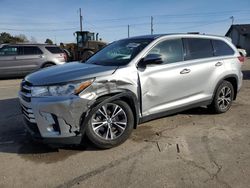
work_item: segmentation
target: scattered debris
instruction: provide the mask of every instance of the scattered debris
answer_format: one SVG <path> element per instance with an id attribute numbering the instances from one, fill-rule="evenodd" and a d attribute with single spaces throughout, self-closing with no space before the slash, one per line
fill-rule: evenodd
<path id="1" fill-rule="evenodd" d="M 180 153 L 179 145 L 177 144 L 176 143 L 177 153 Z"/>
<path id="2" fill-rule="evenodd" d="M 159 152 L 161 152 L 161 149 L 159 145 L 159 142 L 156 142 Z"/>
<path id="3" fill-rule="evenodd" d="M 156 140 L 152 140 L 144 139 L 145 142 L 149 142 L 156 143 L 157 147 L 160 153 L 162 151 L 160 147 L 159 142 Z"/>

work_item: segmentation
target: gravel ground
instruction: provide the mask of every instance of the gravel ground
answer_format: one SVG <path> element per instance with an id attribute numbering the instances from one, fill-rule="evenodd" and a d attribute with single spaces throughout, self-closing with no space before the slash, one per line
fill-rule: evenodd
<path id="1" fill-rule="evenodd" d="M 244 188 L 250 186 L 250 102 L 249 98 L 250 88 L 250 59 L 243 65 L 244 83 L 237 99 L 226 114 L 214 115 L 204 108 L 197 108 L 140 125 L 133 133 L 130 139 L 120 146 L 109 150 L 97 150 L 87 142 L 86 146 L 56 149 L 32 142 L 26 137 L 22 121 L 22 117 L 18 103 L 17 94 L 19 87 L 20 79 L 0 80 L 0 183 L 0 187 L 179 187 L 240 187 Z"/>

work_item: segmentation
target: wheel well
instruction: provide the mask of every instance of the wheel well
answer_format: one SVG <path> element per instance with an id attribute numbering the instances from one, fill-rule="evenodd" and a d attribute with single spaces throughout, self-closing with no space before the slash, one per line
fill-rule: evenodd
<path id="1" fill-rule="evenodd" d="M 125 97 L 121 97 L 120 99 L 125 102 L 129 105 L 133 113 L 134 117 L 134 128 L 136 129 L 138 122 L 138 117 L 139 113 L 138 115 L 135 105 L 137 104 L 134 104 L 133 98 L 132 100 L 129 96 L 123 96 Z"/>
<path id="2" fill-rule="evenodd" d="M 114 98 L 111 100 L 118 100 L 118 99 L 123 101 L 127 103 L 130 107 L 133 113 L 134 117 L 134 127 L 136 130 L 139 120 L 139 114 L 137 106 L 136 108 L 137 103 L 136 105 L 136 100 L 134 99 L 132 94 L 126 93 L 116 93 L 114 94 L 109 94 L 102 96 L 98 98 L 97 99 L 95 104 L 97 104 L 104 100 L 108 100 L 110 98 Z"/>
<path id="3" fill-rule="evenodd" d="M 55 63 L 51 62 L 46 62 L 42 64 L 41 68 L 45 68 L 43 67 L 47 64 L 51 64 L 56 65 Z"/>
<path id="4" fill-rule="evenodd" d="M 237 87 L 238 87 L 237 83 L 237 79 L 234 77 L 227 77 L 229 78 L 225 78 L 224 80 L 229 82 L 233 85 L 234 91 L 234 98 L 233 98 L 235 101 L 237 94 Z"/>
<path id="5" fill-rule="evenodd" d="M 87 48 L 82 51 L 83 53 L 87 51 L 95 52 L 94 51 L 94 50 L 90 48 Z"/>

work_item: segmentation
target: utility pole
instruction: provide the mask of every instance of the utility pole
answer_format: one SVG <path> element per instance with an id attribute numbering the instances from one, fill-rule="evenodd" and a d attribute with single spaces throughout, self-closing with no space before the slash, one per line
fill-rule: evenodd
<path id="1" fill-rule="evenodd" d="M 128 25 L 128 39 L 130 36 L 130 25 Z"/>
<path id="2" fill-rule="evenodd" d="M 231 16 L 230 18 L 232 21 L 232 26 L 234 23 L 234 16 Z"/>
<path id="3" fill-rule="evenodd" d="M 55 44 L 57 44 L 57 42 L 56 35 L 54 36 L 55 38 Z"/>
<path id="4" fill-rule="evenodd" d="M 81 8 L 79 8 L 80 18 L 80 30 L 82 33 L 82 21 Z"/>
<path id="5" fill-rule="evenodd" d="M 153 35 L 153 30 L 154 32 L 153 25 L 153 16 L 151 16 L 151 35 Z"/>

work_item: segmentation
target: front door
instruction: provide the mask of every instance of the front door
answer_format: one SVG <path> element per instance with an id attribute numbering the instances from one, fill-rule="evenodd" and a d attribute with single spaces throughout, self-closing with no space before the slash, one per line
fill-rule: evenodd
<path id="1" fill-rule="evenodd" d="M 183 39 L 173 39 L 169 40 L 166 40 L 156 44 L 148 54 L 160 54 L 163 58 L 163 64 L 149 64 L 144 68 L 138 68 L 141 86 L 142 108 L 142 115 L 145 116 L 183 107 L 204 100 L 209 97 L 205 93 L 205 88 L 207 87 L 207 83 L 209 83 L 209 78 L 214 69 L 214 65 L 208 60 L 194 60 L 190 59 L 186 61 L 184 61 Z"/>
<path id="2" fill-rule="evenodd" d="M 3 75 L 12 75 L 17 73 L 19 67 L 19 63 L 16 57 L 20 52 L 20 51 L 19 47 L 15 46 L 4 46 L 4 47 L 0 49 L 0 74 Z"/>

